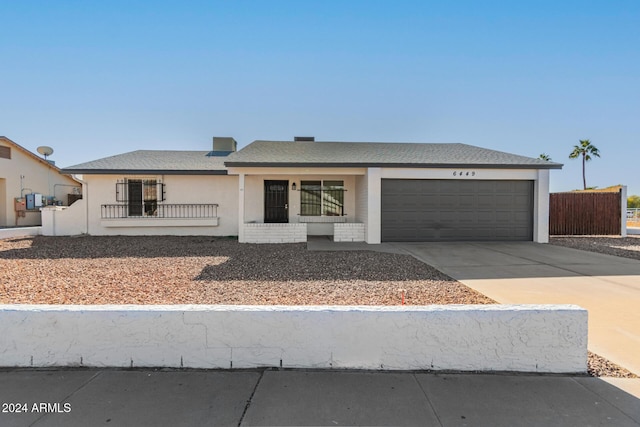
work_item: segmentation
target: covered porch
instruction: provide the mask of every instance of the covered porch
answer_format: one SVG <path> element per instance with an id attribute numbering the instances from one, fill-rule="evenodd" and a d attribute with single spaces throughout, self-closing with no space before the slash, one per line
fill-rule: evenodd
<path id="1" fill-rule="evenodd" d="M 239 175 L 239 241 L 245 243 L 283 243 L 306 242 L 309 236 L 327 236 L 336 242 L 367 242 L 367 206 L 368 196 L 364 182 L 367 175 L 367 168 L 243 168 L 242 170 L 232 170 Z"/>

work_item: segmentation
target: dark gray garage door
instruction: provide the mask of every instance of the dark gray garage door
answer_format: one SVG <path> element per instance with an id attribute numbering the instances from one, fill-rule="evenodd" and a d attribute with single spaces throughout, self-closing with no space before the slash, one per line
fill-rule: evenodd
<path id="1" fill-rule="evenodd" d="M 382 241 L 531 241 L 533 234 L 533 181 L 445 180 L 410 180 L 382 179 Z"/>

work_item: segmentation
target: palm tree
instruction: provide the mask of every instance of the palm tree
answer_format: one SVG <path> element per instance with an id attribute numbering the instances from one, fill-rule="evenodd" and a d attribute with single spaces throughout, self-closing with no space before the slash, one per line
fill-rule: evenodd
<path id="1" fill-rule="evenodd" d="M 586 162 L 591 160 L 592 156 L 595 157 L 600 157 L 599 151 L 596 147 L 591 144 L 590 140 L 586 139 L 587 140 L 580 140 L 580 145 L 575 145 L 573 150 L 569 156 L 570 159 L 574 159 L 582 156 L 582 164 L 583 186 L 585 190 L 587 189 L 586 182 L 585 170 Z"/>
<path id="2" fill-rule="evenodd" d="M 539 155 L 539 159 L 544 160 L 549 162 L 552 161 L 551 157 L 547 154 L 545 153 L 543 153 Z"/>

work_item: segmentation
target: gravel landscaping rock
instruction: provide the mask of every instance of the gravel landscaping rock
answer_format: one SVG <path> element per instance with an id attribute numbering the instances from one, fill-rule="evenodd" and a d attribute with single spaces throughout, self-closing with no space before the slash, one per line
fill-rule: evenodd
<path id="1" fill-rule="evenodd" d="M 406 304 L 418 305 L 441 304 L 485 304 L 495 302 L 408 255 L 391 254 L 363 251 L 337 252 L 308 252 L 305 244 L 252 245 L 238 244 L 236 240 L 205 237 L 145 236 L 118 236 L 38 237 L 0 240 L 0 303 L 63 304 L 206 304 L 353 305 L 401 305 L 403 289 Z"/>
<path id="2" fill-rule="evenodd" d="M 638 376 L 629 371 L 594 353 L 588 352 L 588 374 L 595 377 L 605 377 L 628 378 L 638 378 Z"/>
<path id="3" fill-rule="evenodd" d="M 615 236 L 550 236 L 550 244 L 599 253 L 640 260 L 640 235 L 634 235 L 623 238 Z"/>

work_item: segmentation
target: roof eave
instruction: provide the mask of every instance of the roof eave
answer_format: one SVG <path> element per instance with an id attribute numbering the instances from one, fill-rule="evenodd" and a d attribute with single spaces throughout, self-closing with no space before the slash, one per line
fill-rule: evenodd
<path id="1" fill-rule="evenodd" d="M 65 174 L 102 175 L 111 175 L 134 174 L 152 174 L 175 175 L 228 175 L 228 170 L 169 170 L 147 169 L 76 169 L 64 168 L 60 171 Z"/>
<path id="2" fill-rule="evenodd" d="M 352 163 L 296 162 L 233 162 L 225 162 L 225 166 L 230 167 L 333 167 L 342 168 L 365 167 L 405 168 L 466 168 L 489 169 L 561 169 L 563 165 L 555 163 L 551 164 L 478 164 L 458 163 L 438 164 L 394 163 Z"/>

